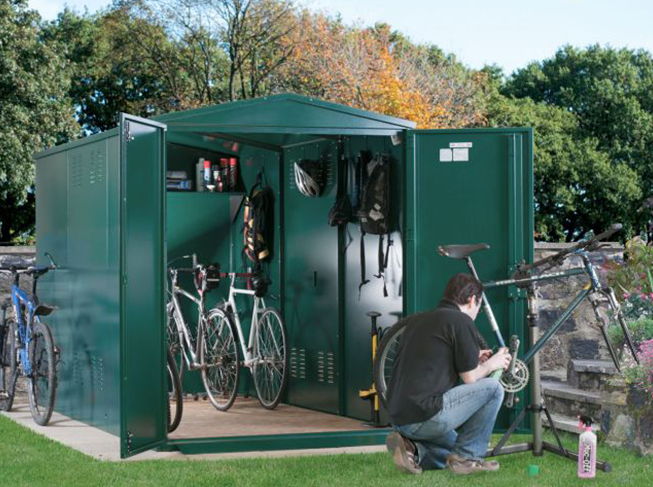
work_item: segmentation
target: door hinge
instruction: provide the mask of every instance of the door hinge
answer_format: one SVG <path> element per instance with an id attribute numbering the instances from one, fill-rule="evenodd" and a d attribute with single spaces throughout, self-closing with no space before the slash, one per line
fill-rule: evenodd
<path id="1" fill-rule="evenodd" d="M 127 453 L 130 454 L 132 453 L 132 447 L 134 435 L 129 431 L 127 431 L 127 437 L 126 441 Z"/>
<path id="2" fill-rule="evenodd" d="M 130 122 L 125 120 L 124 125 L 123 136 L 125 142 L 129 142 L 133 140 L 134 138 L 131 134 Z"/>

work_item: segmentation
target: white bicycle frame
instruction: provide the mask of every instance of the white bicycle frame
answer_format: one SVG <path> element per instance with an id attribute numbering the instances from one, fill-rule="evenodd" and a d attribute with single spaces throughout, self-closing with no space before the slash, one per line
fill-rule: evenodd
<path id="1" fill-rule="evenodd" d="M 179 286 L 177 282 L 177 275 L 178 271 L 174 270 L 173 273 L 171 294 L 172 296 L 172 302 L 167 305 L 172 306 L 173 312 L 172 318 L 177 328 L 177 332 L 183 353 L 189 370 L 197 370 L 202 368 L 204 364 L 199 360 L 203 337 L 203 329 L 206 317 L 204 311 L 203 297 L 200 293 L 200 299 L 194 296 Z M 192 337 L 188 326 L 181 312 L 178 295 L 182 295 L 196 304 L 198 308 L 198 320 L 195 351 L 193 349 Z"/>
<path id="2" fill-rule="evenodd" d="M 243 363 L 246 367 L 251 368 L 257 363 L 261 363 L 261 358 L 257 356 L 259 354 L 254 350 L 256 342 L 256 334 L 258 330 L 259 321 L 259 317 L 262 312 L 266 308 L 264 299 L 256 296 L 254 290 L 243 289 L 235 287 L 236 273 L 227 273 L 230 279 L 230 286 L 228 298 L 224 306 L 228 311 L 238 334 L 243 359 Z M 253 296 L 253 302 L 252 317 L 248 344 L 245 348 L 245 338 L 242 329 L 235 298 L 239 294 Z M 278 346 L 275 340 L 275 346 Z"/>

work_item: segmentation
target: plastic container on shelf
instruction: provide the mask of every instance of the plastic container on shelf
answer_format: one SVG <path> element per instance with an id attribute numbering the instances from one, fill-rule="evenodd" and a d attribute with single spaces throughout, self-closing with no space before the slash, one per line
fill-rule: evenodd
<path id="1" fill-rule="evenodd" d="M 229 178 L 228 187 L 229 187 L 228 191 L 236 191 L 237 182 L 238 178 L 238 171 L 237 158 L 233 157 L 229 159 Z"/>
<path id="2" fill-rule="evenodd" d="M 196 173 L 195 177 L 196 187 L 196 191 L 201 192 L 205 191 L 204 184 L 204 158 L 200 158 L 196 166 Z"/>

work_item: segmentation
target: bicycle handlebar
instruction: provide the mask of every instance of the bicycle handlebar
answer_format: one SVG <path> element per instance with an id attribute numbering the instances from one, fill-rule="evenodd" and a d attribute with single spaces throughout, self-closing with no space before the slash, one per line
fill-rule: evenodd
<path id="1" fill-rule="evenodd" d="M 550 263 L 560 262 L 563 258 L 569 254 L 583 249 L 585 250 L 592 249 L 599 242 L 611 236 L 622 229 L 623 225 L 619 223 L 613 223 L 609 229 L 595 236 L 588 240 L 579 242 L 571 247 L 562 250 L 557 253 L 534 262 L 531 264 L 527 264 L 519 267 L 518 272 L 523 273 Z"/>

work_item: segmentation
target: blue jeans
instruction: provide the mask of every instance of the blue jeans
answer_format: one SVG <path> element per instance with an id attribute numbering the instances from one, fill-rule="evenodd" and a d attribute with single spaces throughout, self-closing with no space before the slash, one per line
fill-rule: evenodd
<path id="1" fill-rule="evenodd" d="M 471 384 L 465 384 L 452 388 L 443 395 L 442 408 L 436 415 L 423 422 L 404 425 L 394 427 L 401 435 L 414 441 L 417 447 L 419 465 L 425 470 L 445 468 L 447 457 L 452 453 L 467 459 L 480 460 L 485 456 L 497 416 L 503 400 L 504 390 L 497 379 L 485 378 Z"/>

